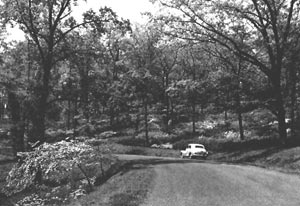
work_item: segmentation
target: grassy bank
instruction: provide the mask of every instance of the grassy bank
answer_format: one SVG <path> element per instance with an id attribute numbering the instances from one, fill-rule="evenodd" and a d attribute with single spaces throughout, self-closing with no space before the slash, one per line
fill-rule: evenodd
<path id="1" fill-rule="evenodd" d="M 244 151 L 226 152 L 222 152 L 214 153 L 210 155 L 209 160 L 224 162 L 242 164 L 249 164 L 270 169 L 277 170 L 283 172 L 291 173 L 300 174 L 300 147 L 290 148 L 281 148 L 276 147 L 272 148 L 253 150 Z"/>
<path id="2" fill-rule="evenodd" d="M 68 206 L 78 205 L 85 206 L 137 206 L 141 204 L 146 197 L 147 193 L 151 189 L 152 185 L 152 181 L 155 175 L 155 174 L 152 168 L 145 167 L 144 165 L 126 162 L 125 164 L 123 161 L 123 166 L 121 167 L 119 172 L 102 185 L 95 188 L 95 191 L 77 200 L 72 201 Z"/>
<path id="3" fill-rule="evenodd" d="M 269 148 L 253 149 L 244 150 L 226 151 L 209 151 L 208 161 L 215 161 L 231 163 L 242 164 L 250 164 L 266 168 L 275 169 L 283 172 L 296 173 L 300 173 L 300 147 L 287 148 L 279 147 L 267 147 Z M 159 149 L 153 148 L 149 148 L 133 146 L 127 146 L 116 144 L 112 144 L 111 147 L 114 153 L 123 154 L 131 154 L 151 156 L 168 157 L 172 157 L 179 158 L 179 150 Z"/>

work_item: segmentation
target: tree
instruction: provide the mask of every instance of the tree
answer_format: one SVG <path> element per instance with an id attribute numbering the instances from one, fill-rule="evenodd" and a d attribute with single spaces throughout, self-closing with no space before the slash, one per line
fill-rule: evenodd
<path id="1" fill-rule="evenodd" d="M 83 25 L 89 24 L 96 25 L 98 32 L 105 32 L 104 26 L 104 22 L 113 21 L 111 9 L 105 8 L 99 10 L 99 15 L 92 11 L 87 12 L 84 17 L 84 22 L 78 24 L 71 15 L 72 11 L 72 6 L 77 4 L 77 0 L 70 0 L 48 1 L 44 0 L 38 1 L 28 0 L 18 0 L 14 1 L 4 0 L 1 9 L 1 15 L 4 19 L 3 22 L 8 23 L 17 24 L 20 28 L 32 42 L 39 55 L 39 70 L 36 79 L 36 83 L 34 91 L 34 98 L 35 96 L 34 106 L 35 110 L 31 120 L 33 125 L 31 139 L 32 142 L 38 141 L 45 142 L 45 137 L 44 133 L 45 129 L 45 121 L 50 91 L 50 83 L 55 65 L 59 61 L 66 58 L 64 50 L 63 44 L 68 34 Z"/>
<path id="2" fill-rule="evenodd" d="M 209 53 L 213 56 L 219 59 L 221 64 L 224 65 L 224 66 L 228 73 L 232 73 L 229 77 L 230 84 L 232 88 L 232 93 L 234 93 L 235 105 L 235 110 L 237 114 L 238 118 L 239 125 L 240 139 L 243 140 L 244 138 L 244 132 L 242 114 L 242 107 L 241 102 L 242 92 L 242 88 L 241 88 L 243 83 L 242 80 L 243 79 L 242 74 L 246 66 L 242 60 L 238 57 L 234 56 L 233 57 L 231 53 L 228 54 L 223 50 L 216 47 L 216 48 L 212 50 L 208 50 Z M 227 94 L 224 95 L 230 96 L 229 95 L 229 89 L 226 90 Z"/>
<path id="3" fill-rule="evenodd" d="M 164 39 L 162 38 L 159 43 L 157 50 L 157 57 L 158 65 L 159 65 L 161 69 L 161 73 L 162 83 L 164 91 L 164 97 L 163 101 L 165 106 L 164 122 L 166 130 L 170 135 L 170 127 L 172 126 L 173 118 L 173 105 L 168 93 L 168 89 L 173 79 L 172 78 L 172 74 L 178 65 L 179 54 L 181 45 L 180 46 L 180 42 L 168 38 Z"/>
<path id="4" fill-rule="evenodd" d="M 162 97 L 160 84 L 158 84 L 158 76 L 156 75 L 158 72 L 157 61 L 156 44 L 158 41 L 159 37 L 158 33 L 153 32 L 149 29 L 146 28 L 145 30 L 140 30 L 134 31 L 130 50 L 129 63 L 131 67 L 127 74 L 128 81 L 131 88 L 132 93 L 138 103 L 142 105 L 144 117 L 145 145 L 149 145 L 148 125 L 149 107 L 150 103 L 156 102 Z"/>
<path id="5" fill-rule="evenodd" d="M 159 19 L 169 22 L 170 30 L 169 34 L 174 36 L 199 42 L 204 41 L 212 41 L 217 43 L 232 52 L 244 61 L 251 63 L 261 70 L 269 79 L 275 91 L 273 105 L 274 109 L 273 111 L 277 117 L 279 123 L 278 128 L 281 139 L 285 141 L 287 136 L 285 119 L 286 111 L 284 106 L 284 102 L 281 77 L 282 78 L 283 61 L 286 56 L 288 48 L 288 40 L 291 34 L 292 27 L 291 26 L 292 22 L 299 21 L 297 14 L 300 8 L 296 0 L 286 1 L 288 0 L 278 1 L 261 0 L 237 1 L 200 1 L 192 0 L 192 1 L 178 0 L 174 1 L 165 0 L 160 1 L 163 6 L 178 12 L 170 16 L 162 16 Z M 241 42 L 239 38 L 235 37 L 240 34 L 247 36 L 246 40 Z"/>
<path id="6" fill-rule="evenodd" d="M 66 35 L 77 26 L 75 20 L 70 15 L 72 2 L 76 4 L 76 1 L 67 0 L 53 1 L 33 1 L 17 0 L 15 1 L 3 1 L 2 9 L 2 15 L 5 19 L 5 22 L 16 23 L 32 41 L 39 54 L 40 59 L 39 66 L 40 67 L 39 72 L 40 74 L 36 84 L 35 93 L 36 100 L 35 105 L 35 109 L 32 121 L 33 124 L 32 141 L 45 141 L 44 130 L 45 132 L 45 117 L 47 109 L 47 104 L 50 88 L 49 88 L 51 77 L 51 72 L 55 64 L 59 57 L 57 54 L 59 54 L 63 48 L 60 47 L 61 43 Z"/>
<path id="7" fill-rule="evenodd" d="M 289 111 L 288 111 L 290 119 L 289 126 L 291 130 L 291 136 L 295 137 L 296 136 L 297 124 L 297 120 L 299 120 L 299 104 L 297 100 L 299 96 L 299 84 L 300 80 L 299 75 L 300 75 L 299 64 L 300 66 L 299 58 L 300 44 L 299 39 L 298 37 L 300 32 L 296 22 L 291 26 L 295 29 L 293 29 L 288 44 L 291 49 L 287 50 L 287 61 L 285 62 L 284 79 L 283 79 L 286 90 L 287 100 L 289 107 Z"/>
<path id="8" fill-rule="evenodd" d="M 30 92 L 28 92 L 28 87 L 30 89 L 31 81 L 28 77 L 28 67 L 27 46 L 26 42 L 20 42 L 11 48 L 7 47 L 3 53 L 2 63 L 1 67 L 0 76 L 0 85 L 4 90 L 7 95 L 7 102 L 10 120 L 11 125 L 10 130 L 10 138 L 12 139 L 12 143 L 14 154 L 16 156 L 17 152 L 24 151 L 26 147 L 24 139 L 25 127 L 25 122 L 28 120 L 30 112 L 29 113 L 30 108 L 28 103 L 30 102 L 31 96 Z"/>
<path id="9" fill-rule="evenodd" d="M 213 61 L 209 56 L 207 52 L 205 52 L 205 45 L 198 45 L 188 41 L 187 42 L 180 55 L 179 59 L 179 63 L 180 67 L 183 71 L 182 76 L 187 79 L 192 80 L 186 86 L 187 97 L 187 101 L 188 105 L 191 105 L 192 111 L 192 115 L 193 133 L 197 132 L 196 131 L 196 122 L 199 116 L 199 112 L 197 110 L 197 106 L 200 105 L 201 107 L 201 115 L 203 115 L 203 109 L 204 105 L 208 102 L 208 95 L 210 88 L 209 82 L 208 81 L 209 71 L 211 71 L 213 67 Z"/>
<path id="10" fill-rule="evenodd" d="M 175 97 L 178 96 L 184 99 L 187 105 L 189 105 L 192 109 L 191 115 L 192 117 L 192 132 L 196 134 L 196 114 L 197 114 L 196 110 L 197 102 L 203 90 L 201 87 L 202 86 L 200 82 L 192 79 L 183 79 L 185 80 L 180 80 L 176 82 L 171 86 L 169 87 L 167 91 L 171 97 Z"/>

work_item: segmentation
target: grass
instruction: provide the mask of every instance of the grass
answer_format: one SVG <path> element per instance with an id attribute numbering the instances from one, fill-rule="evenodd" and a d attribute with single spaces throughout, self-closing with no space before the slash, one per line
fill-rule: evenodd
<path id="1" fill-rule="evenodd" d="M 146 197 L 148 192 L 151 188 L 152 183 L 155 173 L 153 169 L 140 164 L 125 163 L 119 173 L 115 175 L 102 185 L 96 188 L 95 187 L 95 191 L 80 199 L 72 201 L 69 206 L 73 205 L 90 206 L 137 206 L 141 204 Z"/>
<path id="2" fill-rule="evenodd" d="M 108 145 L 107 145 L 110 149 L 112 153 L 117 154 L 129 154 L 142 155 L 149 156 L 168 157 L 179 157 L 179 151 L 177 150 L 163 149 L 157 148 L 153 148 L 138 146 L 130 146 L 113 143 L 108 143 Z"/>

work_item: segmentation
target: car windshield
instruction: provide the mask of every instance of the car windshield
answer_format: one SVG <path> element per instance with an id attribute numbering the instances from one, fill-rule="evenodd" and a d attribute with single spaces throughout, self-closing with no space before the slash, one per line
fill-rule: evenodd
<path id="1" fill-rule="evenodd" d="M 203 146 L 197 145 L 196 144 L 195 148 L 205 148 Z"/>

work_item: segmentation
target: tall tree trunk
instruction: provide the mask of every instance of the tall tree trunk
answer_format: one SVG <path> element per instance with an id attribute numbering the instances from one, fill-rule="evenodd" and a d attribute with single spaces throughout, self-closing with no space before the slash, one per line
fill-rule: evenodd
<path id="1" fill-rule="evenodd" d="M 285 109 L 283 103 L 282 95 L 280 94 L 278 94 L 276 103 L 277 109 L 278 128 L 280 137 L 283 143 L 286 143 L 287 135 L 286 129 L 285 114 Z M 280 93 L 279 91 L 278 93 Z"/>
<path id="2" fill-rule="evenodd" d="M 167 134 L 168 133 L 170 133 L 170 107 L 169 96 L 167 92 L 166 91 L 169 86 L 169 74 L 166 68 L 164 68 L 163 82 L 164 88 L 164 103 L 166 107 L 166 116 L 164 124 L 165 124 Z"/>
<path id="3" fill-rule="evenodd" d="M 226 100 L 224 108 L 225 112 L 224 110 L 224 114 L 225 124 L 227 122 L 228 118 L 228 104 L 230 100 L 230 91 L 231 90 L 227 89 L 226 94 Z"/>
<path id="4" fill-rule="evenodd" d="M 89 97 L 88 93 L 89 89 L 89 79 L 88 75 L 89 69 L 88 63 L 89 64 L 88 58 L 86 58 L 84 59 L 84 63 L 82 66 L 79 70 L 80 76 L 80 88 L 81 92 L 80 101 L 80 105 L 83 111 L 83 114 L 86 120 L 89 121 L 89 111 L 88 107 Z"/>
<path id="5" fill-rule="evenodd" d="M 78 110 L 78 97 L 79 96 L 75 95 L 74 106 L 74 113 L 73 122 L 73 126 L 74 136 L 76 135 L 76 131 L 75 133 L 78 124 L 77 120 Z"/>
<path id="6" fill-rule="evenodd" d="M 111 105 L 109 109 L 110 113 L 110 126 L 112 127 L 114 124 L 115 113 L 113 108 Z"/>
<path id="7" fill-rule="evenodd" d="M 31 133 L 29 137 L 29 142 L 34 143 L 38 141 L 41 143 L 45 142 L 45 122 L 46 110 L 46 106 L 47 102 L 45 98 L 45 95 L 40 95 L 43 97 L 40 97 L 37 101 L 35 113 L 32 118 L 32 129 Z"/>
<path id="8" fill-rule="evenodd" d="M 68 102 L 68 106 L 67 119 L 67 129 L 69 130 L 71 126 L 70 121 L 71 123 L 71 100 L 66 101 Z"/>
<path id="9" fill-rule="evenodd" d="M 144 106 L 144 114 L 145 130 L 145 146 L 149 146 L 149 140 L 148 131 L 149 133 L 148 128 L 148 105 L 147 98 L 144 98 L 143 102 Z"/>
<path id="10" fill-rule="evenodd" d="M 35 98 L 35 105 L 36 103 L 35 113 L 32 118 L 33 127 L 32 130 L 31 134 L 29 138 L 29 142 L 34 143 L 38 141 L 40 142 L 40 144 L 45 142 L 46 141 L 45 134 L 45 123 L 47 110 L 47 106 L 49 94 L 49 90 L 50 72 L 52 68 L 52 58 L 48 57 L 50 58 L 45 62 L 44 61 L 43 67 L 42 82 L 36 87 Z"/>
<path id="11" fill-rule="evenodd" d="M 197 92 L 193 92 L 192 107 L 192 114 L 193 134 L 197 133 L 196 132 L 196 107 L 197 96 Z M 195 67 L 191 67 L 193 68 L 192 72 L 193 70 L 193 75 L 192 73 L 193 78 L 193 82 L 196 82 L 196 72 Z M 194 62 L 194 59 L 193 60 Z"/>
<path id="12" fill-rule="evenodd" d="M 24 141 L 25 125 L 22 117 L 21 116 L 21 106 L 17 98 L 16 94 L 10 91 L 8 91 L 8 104 L 11 116 L 12 124 L 11 131 L 10 129 L 13 147 L 14 156 L 16 157 L 17 156 L 17 152 L 23 152 L 25 148 Z"/>
<path id="13" fill-rule="evenodd" d="M 242 113 L 240 112 L 238 112 L 238 117 L 239 127 L 240 139 L 243 140 L 244 140 L 244 130 L 243 126 Z"/>
<path id="14" fill-rule="evenodd" d="M 285 144 L 287 139 L 286 125 L 285 118 L 286 112 L 284 107 L 284 103 L 281 88 L 280 80 L 280 76 L 278 75 L 273 79 L 274 91 L 276 92 L 275 95 L 275 105 L 277 113 L 278 126 L 278 130 L 282 143 Z"/>
<path id="15" fill-rule="evenodd" d="M 244 140 L 244 131 L 243 124 L 242 113 L 241 106 L 240 93 L 240 89 L 238 85 L 238 88 L 236 100 L 237 111 L 238 119 L 239 127 L 240 139 L 243 140 Z"/>
<path id="16" fill-rule="evenodd" d="M 192 131 L 194 135 L 196 132 L 196 104 L 194 100 L 193 99 L 192 106 L 192 128 L 193 126 Z"/>
<path id="17" fill-rule="evenodd" d="M 170 109 L 169 114 L 168 129 L 168 133 L 170 136 L 173 126 L 174 122 L 173 124 L 174 116 L 174 106 L 170 98 L 169 97 L 169 101 Z"/>
<path id="18" fill-rule="evenodd" d="M 170 119 L 170 110 L 169 99 L 168 94 L 165 94 L 166 98 L 165 96 L 166 111 L 166 124 L 165 122 L 166 126 L 166 130 L 168 134 L 170 131 L 169 123 Z"/>
<path id="19" fill-rule="evenodd" d="M 289 127 L 290 125 L 291 131 L 291 136 L 294 137 L 295 137 L 295 116 L 297 105 L 297 74 L 295 60 L 293 60 L 290 69 L 290 86 L 291 84 L 290 93 L 291 104 L 290 107 L 290 115 L 291 121 Z"/>
<path id="20" fill-rule="evenodd" d="M 139 124 L 140 122 L 139 115 L 137 112 L 136 116 L 135 127 L 135 134 L 138 134 L 139 130 Z"/>

